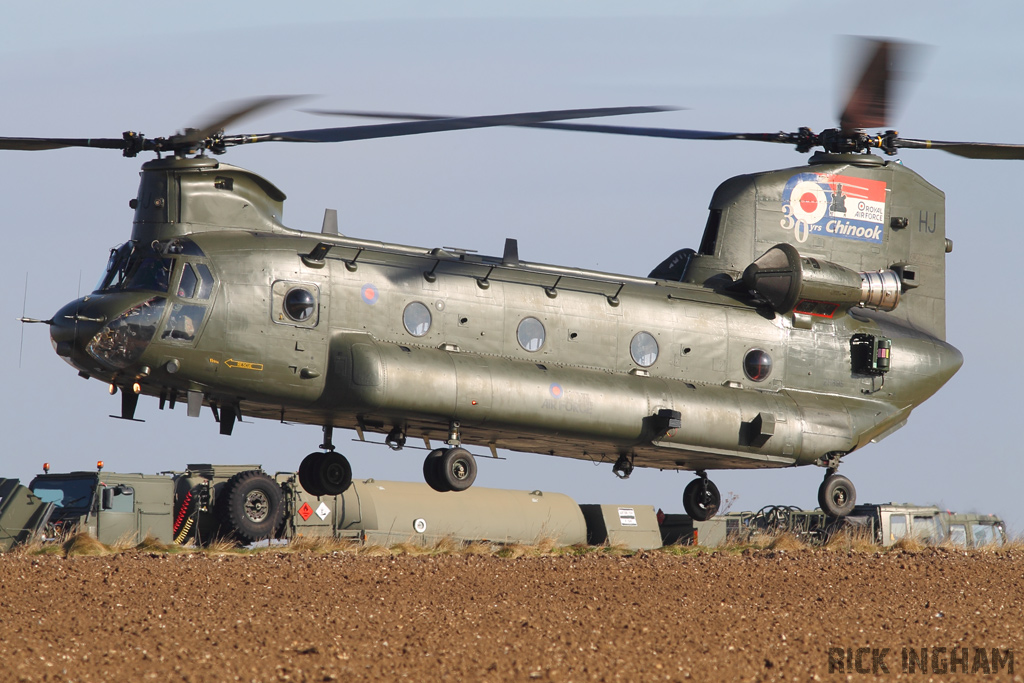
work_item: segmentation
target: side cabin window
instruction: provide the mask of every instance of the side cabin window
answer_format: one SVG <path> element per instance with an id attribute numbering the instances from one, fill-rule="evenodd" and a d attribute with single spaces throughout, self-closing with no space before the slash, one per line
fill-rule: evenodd
<path id="1" fill-rule="evenodd" d="M 965 524 L 955 524 L 950 526 L 949 539 L 952 544 L 959 547 L 967 547 L 967 537 Z"/>
<path id="2" fill-rule="evenodd" d="M 317 284 L 279 280 L 272 283 L 272 319 L 277 324 L 299 327 L 313 328 L 318 325 L 320 317 L 320 291 Z"/>

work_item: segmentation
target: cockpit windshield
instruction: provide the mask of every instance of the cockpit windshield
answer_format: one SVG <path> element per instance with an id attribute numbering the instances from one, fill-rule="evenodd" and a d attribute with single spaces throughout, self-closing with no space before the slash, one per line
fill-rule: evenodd
<path id="1" fill-rule="evenodd" d="M 38 477 L 32 484 L 32 492 L 44 502 L 54 502 L 58 508 L 78 508 L 85 509 L 89 507 L 92 501 L 95 481 L 93 477 L 78 479 L 61 479 L 45 477 Z"/>
<path id="2" fill-rule="evenodd" d="M 135 242 L 127 242 L 111 250 L 106 269 L 96 288 L 95 292 L 118 291 L 133 291 L 144 290 L 164 293 L 168 291 L 170 276 L 174 264 L 173 259 L 163 257 L 155 252 L 144 253 Z"/>
<path id="3" fill-rule="evenodd" d="M 125 242 L 119 246 L 111 249 L 110 254 L 106 268 L 94 291 L 98 292 L 110 289 L 119 289 L 123 282 L 129 259 L 134 249 L 134 242 Z"/>

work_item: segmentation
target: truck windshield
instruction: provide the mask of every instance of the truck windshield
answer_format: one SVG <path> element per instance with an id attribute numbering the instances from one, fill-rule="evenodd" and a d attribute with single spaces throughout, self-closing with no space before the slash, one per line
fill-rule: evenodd
<path id="1" fill-rule="evenodd" d="M 85 479 L 58 479 L 47 477 L 40 477 L 32 482 L 31 488 L 34 494 L 44 502 L 53 502 L 57 507 L 70 508 L 88 508 L 92 501 L 95 480 L 91 478 Z"/>

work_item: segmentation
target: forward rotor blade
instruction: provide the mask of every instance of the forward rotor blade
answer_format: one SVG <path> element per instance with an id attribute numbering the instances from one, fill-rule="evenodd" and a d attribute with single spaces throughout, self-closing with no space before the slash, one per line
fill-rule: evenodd
<path id="1" fill-rule="evenodd" d="M 895 145 L 900 148 L 909 149 L 937 149 L 966 158 L 979 159 L 1012 160 L 1024 160 L 1024 144 L 965 142 L 957 142 L 896 138 Z"/>
<path id="2" fill-rule="evenodd" d="M 420 134 L 445 131 L 502 126 L 519 126 L 558 120 L 625 115 L 669 111 L 670 107 L 628 107 L 563 110 L 484 116 L 447 118 L 436 118 L 396 123 L 280 132 L 253 136 L 230 136 L 224 138 L 225 144 L 243 144 L 249 142 L 278 141 L 293 142 L 339 142 Z"/>
<path id="3" fill-rule="evenodd" d="M 293 100 L 300 99 L 305 96 L 268 96 L 264 97 L 247 99 L 225 105 L 212 119 L 205 122 L 197 129 L 189 129 L 184 134 L 172 137 L 172 140 L 184 142 L 198 142 L 226 129 L 230 125 L 259 111 Z"/>
<path id="4" fill-rule="evenodd" d="M 7 150 L 37 151 L 73 147 L 86 147 L 110 149 L 125 149 L 126 145 L 124 138 L 106 139 L 101 138 L 79 139 L 51 138 L 32 138 L 0 137 L 0 149 Z"/>

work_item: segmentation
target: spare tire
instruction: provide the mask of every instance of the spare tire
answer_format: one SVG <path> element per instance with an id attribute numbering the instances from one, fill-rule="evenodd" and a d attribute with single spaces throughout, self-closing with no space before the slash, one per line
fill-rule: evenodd
<path id="1" fill-rule="evenodd" d="M 224 484 L 217 501 L 216 505 L 224 533 L 233 535 L 244 543 L 249 543 L 274 537 L 282 521 L 283 515 L 283 496 L 281 488 L 270 476 L 259 470 L 249 470 L 234 475 Z"/>

